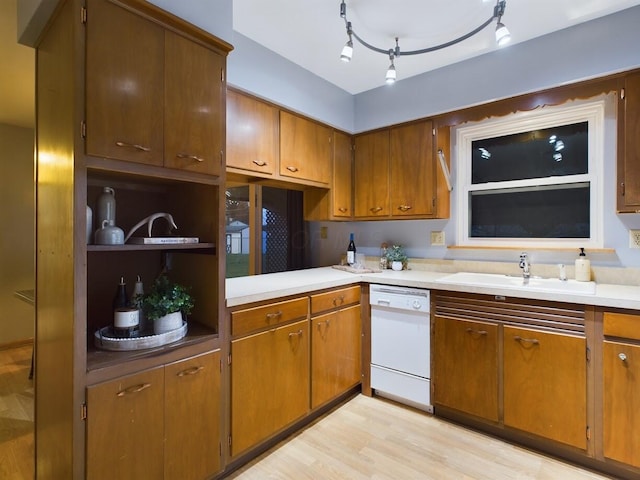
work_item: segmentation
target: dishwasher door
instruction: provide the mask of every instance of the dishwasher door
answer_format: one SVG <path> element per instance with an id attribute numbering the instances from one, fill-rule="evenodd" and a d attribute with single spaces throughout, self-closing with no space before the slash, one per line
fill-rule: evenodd
<path id="1" fill-rule="evenodd" d="M 376 285 L 371 285 L 370 290 L 371 322 L 371 386 L 378 395 L 387 397 L 432 412 L 430 401 L 430 318 L 429 291 Z"/>

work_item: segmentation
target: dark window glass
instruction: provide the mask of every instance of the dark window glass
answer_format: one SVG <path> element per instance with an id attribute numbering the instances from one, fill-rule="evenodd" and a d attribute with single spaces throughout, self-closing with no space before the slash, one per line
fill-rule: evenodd
<path id="1" fill-rule="evenodd" d="M 588 173 L 588 122 L 574 124 L 473 141 L 472 146 L 472 184 L 563 176 Z"/>
<path id="2" fill-rule="evenodd" d="M 590 238 L 590 189 L 588 183 L 569 185 L 537 187 L 486 192 L 470 192 L 471 223 L 469 236 L 473 238 Z"/>

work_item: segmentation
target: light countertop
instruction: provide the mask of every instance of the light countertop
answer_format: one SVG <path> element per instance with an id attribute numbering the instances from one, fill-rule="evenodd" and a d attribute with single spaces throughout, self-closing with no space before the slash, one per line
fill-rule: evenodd
<path id="1" fill-rule="evenodd" d="M 565 293 L 551 293 L 510 289 L 486 286 L 473 286 L 438 283 L 438 279 L 450 273 L 416 270 L 393 271 L 387 270 L 377 273 L 351 273 L 328 267 L 301 270 L 226 279 L 226 306 L 231 307 L 324 289 L 343 286 L 362 282 L 441 290 L 506 296 L 610 307 L 640 310 L 640 286 L 605 284 L 597 284 L 595 295 L 585 295 Z"/>

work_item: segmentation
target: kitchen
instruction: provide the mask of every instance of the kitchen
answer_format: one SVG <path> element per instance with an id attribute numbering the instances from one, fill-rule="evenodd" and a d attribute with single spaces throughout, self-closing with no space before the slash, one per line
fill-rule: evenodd
<path id="1" fill-rule="evenodd" d="M 318 231 L 324 226 L 328 227 L 329 238 L 325 241 L 320 239 L 320 235 L 312 235 L 313 241 L 317 243 L 312 250 L 319 253 L 319 259 L 315 265 L 331 264 L 344 248 L 345 240 L 351 230 L 355 231 L 360 251 L 372 255 L 377 254 L 380 241 L 392 239 L 406 245 L 411 258 L 438 258 L 450 259 L 451 252 L 441 246 L 427 247 L 420 239 L 429 238 L 430 231 L 444 231 L 447 239 L 455 238 L 454 223 L 443 220 L 428 221 L 407 221 L 400 224 L 391 221 L 386 225 L 379 222 L 358 222 L 350 225 L 331 223 L 317 225 Z M 633 214 L 630 219 L 620 215 L 613 217 L 612 228 L 607 228 L 607 232 L 615 232 L 610 240 L 606 239 L 606 245 L 616 249 L 621 259 L 604 258 L 601 264 L 606 269 L 613 261 L 615 266 L 618 262 L 631 269 L 637 264 L 635 253 L 626 247 L 629 228 L 635 228 Z M 616 66 L 593 66 L 589 61 L 579 75 L 578 70 L 567 66 L 566 76 L 573 79 L 592 76 L 610 71 L 621 70 L 632 66 L 635 53 L 620 53 L 620 44 L 610 50 L 626 62 Z M 280 101 L 276 92 L 269 96 L 262 88 L 275 88 L 275 82 L 264 82 L 251 89 L 251 79 L 234 78 L 234 58 L 233 53 L 229 58 L 229 83 L 249 90 L 283 104 L 290 102 Z M 460 252 L 453 250 L 456 256 L 452 260 L 475 261 L 480 260 L 509 261 L 511 253 L 499 254 L 495 253 L 488 259 L 485 252 Z M 376 125 L 375 115 L 366 115 L 363 124 L 355 128 L 348 128 L 349 131 L 360 131 L 405 120 L 407 118 L 390 119 Z M 540 256 L 534 258 L 534 265 L 560 262 L 569 264 L 573 261 L 574 253 L 562 253 L 560 258 Z M 484 98 L 492 98 L 513 95 L 530 89 L 525 86 L 512 86 L 514 91 L 502 90 L 500 94 L 489 92 Z M 233 41 L 235 52 L 242 51 L 243 39 L 238 35 Z M 378 93 L 373 104 L 382 105 L 386 97 L 385 92 Z M 298 105 L 289 105 L 290 108 L 312 113 L 311 109 L 303 109 Z M 396 112 L 400 110 L 396 101 L 396 108 L 391 109 L 386 108 L 380 111 Z M 423 110 L 415 117 L 421 117 L 434 112 Z M 245 40 L 245 48 L 248 44 L 249 49 L 256 49 L 257 46 Z M 558 78 L 550 83 L 562 83 L 566 78 Z M 619 32 L 633 31 L 620 26 Z M 354 100 L 347 98 L 346 105 L 350 106 Z M 632 45 L 633 41 L 624 41 L 622 45 Z M 367 244 L 366 238 L 372 238 L 371 244 Z M 374 93 L 364 94 L 363 100 Z M 595 268 L 599 259 L 593 258 Z M 313 116 L 329 121 L 318 114 Z M 468 92 L 474 89 L 461 89 L 461 91 Z M 612 174 L 612 169 L 608 169 L 606 174 Z M 606 184 L 613 185 L 613 181 L 607 181 Z M 241 72 L 241 67 L 236 67 L 237 72 Z M 607 201 L 613 202 L 610 194 Z M 451 106 L 440 111 L 451 110 Z M 469 104 L 476 103 L 468 98 Z M 611 62 L 616 63 L 613 54 Z M 534 90 L 545 85 L 537 85 Z M 562 72 L 555 71 L 560 77 Z M 266 53 L 258 50 L 262 56 Z M 593 68 L 602 70 L 593 72 Z M 455 209 L 452 213 L 452 219 L 455 214 Z M 446 94 L 438 97 L 445 98 Z M 407 119 L 412 117 L 409 113 Z M 339 96 L 344 97 L 339 91 Z"/>

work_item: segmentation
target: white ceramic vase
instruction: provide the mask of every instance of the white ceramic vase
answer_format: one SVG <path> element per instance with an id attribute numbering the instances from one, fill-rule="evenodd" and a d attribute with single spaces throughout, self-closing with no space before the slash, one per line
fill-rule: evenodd
<path id="1" fill-rule="evenodd" d="M 401 271 L 403 268 L 403 262 L 399 261 L 393 261 L 391 266 L 393 271 Z"/>
<path id="2" fill-rule="evenodd" d="M 158 335 L 164 333 L 175 330 L 182 327 L 183 321 L 182 312 L 179 311 L 168 314 L 153 321 L 154 334 Z"/>

